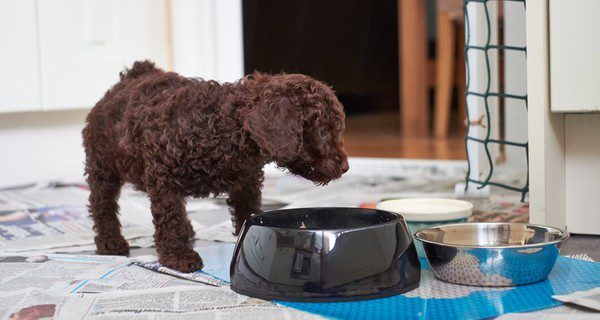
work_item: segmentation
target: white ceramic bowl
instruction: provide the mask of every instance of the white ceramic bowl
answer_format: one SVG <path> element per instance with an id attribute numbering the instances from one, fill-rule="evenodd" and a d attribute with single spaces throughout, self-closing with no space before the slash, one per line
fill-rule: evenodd
<path id="1" fill-rule="evenodd" d="M 452 199 L 434 198 L 409 198 L 405 199 L 398 199 L 382 201 L 377 205 L 377 209 L 393 212 L 402 215 L 407 224 L 410 231 L 413 235 L 420 229 L 454 223 L 466 222 L 472 213 L 473 206 L 470 202 Z M 415 244 L 420 259 L 426 257 L 421 243 L 417 242 Z"/>

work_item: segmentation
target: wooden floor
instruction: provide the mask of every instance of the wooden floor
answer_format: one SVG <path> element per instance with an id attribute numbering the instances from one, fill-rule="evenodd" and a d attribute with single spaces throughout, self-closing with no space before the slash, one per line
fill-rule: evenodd
<path id="1" fill-rule="evenodd" d="M 398 113 L 392 112 L 377 112 L 377 113 L 348 116 L 346 121 L 345 146 L 350 156 L 363 157 L 430 159 L 466 159 L 464 136 L 464 128 L 456 129 L 455 125 L 448 138 L 420 137 L 405 137 L 401 136 L 399 117 Z"/>

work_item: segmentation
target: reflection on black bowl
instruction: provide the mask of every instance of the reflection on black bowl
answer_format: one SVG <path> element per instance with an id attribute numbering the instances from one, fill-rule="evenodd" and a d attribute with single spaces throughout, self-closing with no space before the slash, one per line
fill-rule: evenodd
<path id="1" fill-rule="evenodd" d="M 238 293 L 262 299 L 294 301 L 343 301 L 378 298 L 403 293 L 418 287 L 420 279 L 420 265 L 411 236 L 402 217 L 390 212 L 372 209 L 350 208 L 302 208 L 300 209 L 276 210 L 254 216 L 246 222 L 237 242 L 230 270 L 232 289 Z"/>

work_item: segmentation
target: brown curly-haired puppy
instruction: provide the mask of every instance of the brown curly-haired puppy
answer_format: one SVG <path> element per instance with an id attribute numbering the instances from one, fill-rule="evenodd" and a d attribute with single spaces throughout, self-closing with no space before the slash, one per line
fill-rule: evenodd
<path id="1" fill-rule="evenodd" d="M 158 69 L 150 61 L 134 62 L 132 68 L 121 73 L 121 80 L 108 91 L 89 113 L 83 135 L 86 157 L 86 174 L 91 193 L 89 207 L 96 233 L 95 241 L 98 254 L 128 254 L 128 244 L 121 234 L 117 203 L 122 183 L 129 182 L 149 195 L 155 229 L 155 240 L 160 264 L 188 273 L 203 267 L 201 258 L 192 248 L 189 240 L 195 235 L 185 210 L 185 198 L 189 196 L 198 197 L 227 193 L 236 235 L 245 220 L 260 210 L 264 165 L 270 161 L 318 184 L 324 184 L 339 177 L 348 170 L 347 156 L 343 146 L 344 115 L 343 108 L 330 87 L 305 75 L 295 74 L 268 75 L 256 73 L 235 83 L 225 83 L 185 77 Z"/>

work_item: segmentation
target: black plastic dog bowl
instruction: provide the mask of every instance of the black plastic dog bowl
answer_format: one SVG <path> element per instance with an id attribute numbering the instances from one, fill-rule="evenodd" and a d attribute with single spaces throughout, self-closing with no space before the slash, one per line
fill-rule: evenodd
<path id="1" fill-rule="evenodd" d="M 404 293 L 418 287 L 420 279 L 420 265 L 412 238 L 402 217 L 394 213 L 379 210 L 356 208 L 302 208 L 266 212 L 252 217 L 245 224 L 236 244 L 230 270 L 231 278 L 231 288 L 238 293 L 262 299 L 293 301 L 344 301 L 379 298 Z"/>

